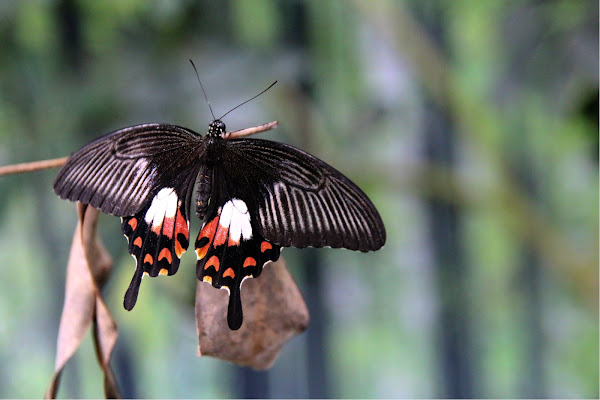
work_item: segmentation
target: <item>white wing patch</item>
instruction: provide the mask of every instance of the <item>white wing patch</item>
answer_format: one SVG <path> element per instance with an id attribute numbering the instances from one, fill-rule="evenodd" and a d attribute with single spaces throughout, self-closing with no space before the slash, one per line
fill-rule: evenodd
<path id="1" fill-rule="evenodd" d="M 177 212 L 178 202 L 178 196 L 173 188 L 162 188 L 153 199 L 150 207 L 146 213 L 145 218 L 146 223 L 156 229 L 162 226 L 164 219 L 167 218 L 174 219 Z"/>
<path id="2" fill-rule="evenodd" d="M 250 215 L 247 206 L 244 201 L 234 198 L 224 204 L 222 208 L 219 220 L 220 225 L 225 228 L 229 228 L 229 239 L 234 242 L 239 242 L 241 238 L 248 240 L 252 238 L 252 229 L 250 221 Z"/>

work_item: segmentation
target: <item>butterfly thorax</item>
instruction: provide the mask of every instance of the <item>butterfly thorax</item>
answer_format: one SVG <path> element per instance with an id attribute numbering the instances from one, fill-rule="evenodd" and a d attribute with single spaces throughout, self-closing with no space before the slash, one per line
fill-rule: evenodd
<path id="1" fill-rule="evenodd" d="M 202 157 L 203 161 L 209 168 L 222 161 L 223 151 L 225 145 L 225 140 L 220 136 L 214 136 L 209 133 L 204 137 L 205 143 L 205 151 Z"/>
<path id="2" fill-rule="evenodd" d="M 223 139 L 226 129 L 225 125 L 220 119 L 214 119 L 209 125 L 208 132 L 204 138 L 206 149 L 204 156 L 204 162 L 212 166 L 213 165 L 221 160 L 225 140 Z"/>

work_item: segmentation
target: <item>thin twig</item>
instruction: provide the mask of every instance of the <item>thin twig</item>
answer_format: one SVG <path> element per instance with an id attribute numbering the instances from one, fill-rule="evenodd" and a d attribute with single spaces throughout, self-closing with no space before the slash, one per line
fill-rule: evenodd
<path id="1" fill-rule="evenodd" d="M 66 162 L 69 157 L 63 157 L 61 158 L 37 161 L 4 166 L 0 166 L 0 176 L 26 172 L 30 172 L 53 168 L 62 167 Z M 223 137 L 227 139 L 232 139 L 244 137 L 254 134 L 277 128 L 278 122 L 273 120 L 272 122 L 253 127 L 231 132 L 227 132 Z"/>
<path id="2" fill-rule="evenodd" d="M 272 122 L 257 126 L 243 129 L 241 130 L 226 133 L 222 136 L 226 139 L 233 139 L 245 137 L 254 134 L 274 129 L 278 126 L 278 121 L 272 121 Z"/>
<path id="3" fill-rule="evenodd" d="M 69 157 L 63 157 L 61 158 L 51 159 L 10 165 L 4 166 L 0 166 L 0 176 L 19 173 L 30 172 L 53 168 L 60 167 L 64 165 Z"/>

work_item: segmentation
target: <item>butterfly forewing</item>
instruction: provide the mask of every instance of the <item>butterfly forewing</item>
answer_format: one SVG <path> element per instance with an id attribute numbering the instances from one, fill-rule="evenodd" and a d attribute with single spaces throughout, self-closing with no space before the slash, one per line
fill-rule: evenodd
<path id="1" fill-rule="evenodd" d="M 369 251 L 380 249 L 385 242 L 385 229 L 378 212 L 364 192 L 337 170 L 313 156 L 291 146 L 271 141 L 254 139 L 241 139 L 228 141 L 228 150 L 224 155 L 224 163 L 230 174 L 238 179 L 247 181 L 256 198 L 256 209 L 261 230 L 265 238 L 283 246 L 305 247 L 310 246 L 318 247 L 329 246 L 335 248 L 343 247 L 354 250 Z"/>
<path id="2" fill-rule="evenodd" d="M 90 143 L 72 155 L 56 177 L 54 184 L 55 193 L 62 198 L 89 204 L 107 213 L 122 217 L 134 215 L 140 211 L 152 197 L 163 187 L 173 187 L 173 180 L 180 181 L 183 176 L 191 174 L 199 169 L 198 158 L 203 150 L 201 136 L 189 130 L 174 125 L 162 124 L 146 124 L 126 128 L 104 136 Z"/>

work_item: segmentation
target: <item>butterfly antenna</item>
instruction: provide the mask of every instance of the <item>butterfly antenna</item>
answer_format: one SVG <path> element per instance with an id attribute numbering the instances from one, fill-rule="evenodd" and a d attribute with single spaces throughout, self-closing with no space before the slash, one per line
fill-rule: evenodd
<path id="1" fill-rule="evenodd" d="M 261 95 L 267 91 L 277 83 L 277 81 L 275 81 L 268 87 L 256 95 L 240 104 L 233 108 L 227 112 L 222 116 L 218 119 L 221 119 L 225 117 L 226 115 L 243 105 L 247 103 Z"/>
<path id="2" fill-rule="evenodd" d="M 196 67 L 194 63 L 191 59 L 189 59 L 190 63 L 191 63 L 196 75 L 199 82 L 205 98 L 209 107 L 213 120 L 216 119 L 213 112 L 212 108 L 209 101 L 205 90 L 199 77 L 199 75 Z"/>

